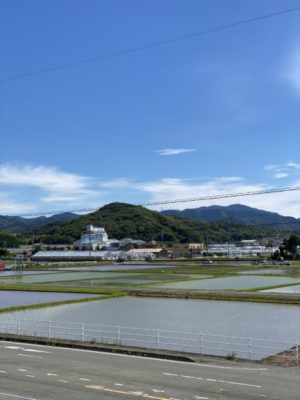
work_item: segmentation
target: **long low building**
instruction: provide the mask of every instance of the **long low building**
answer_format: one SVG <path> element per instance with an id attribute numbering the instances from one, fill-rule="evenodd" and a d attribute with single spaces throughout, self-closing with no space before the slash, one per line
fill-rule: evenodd
<path id="1" fill-rule="evenodd" d="M 135 260 L 154 259 L 156 255 L 159 255 L 161 249 L 153 248 L 155 249 L 147 248 L 142 249 L 134 249 L 127 251 L 67 251 L 40 251 L 33 255 L 31 258 L 32 261 L 92 261 L 90 260 L 99 261 L 106 260 L 110 261 L 125 260 Z"/>
<path id="2" fill-rule="evenodd" d="M 238 246 L 234 244 L 226 243 L 221 244 L 213 244 L 208 246 L 207 251 L 209 253 L 219 255 L 242 256 L 249 256 L 266 255 L 270 256 L 279 248 L 275 247 L 269 247 L 262 245 L 248 245 Z"/>

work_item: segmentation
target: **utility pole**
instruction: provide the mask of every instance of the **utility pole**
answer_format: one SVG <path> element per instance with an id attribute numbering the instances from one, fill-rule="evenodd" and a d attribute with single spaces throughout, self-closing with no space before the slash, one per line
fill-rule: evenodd
<path id="1" fill-rule="evenodd" d="M 230 257 L 229 246 L 229 232 L 227 232 L 227 251 L 228 261 Z"/>

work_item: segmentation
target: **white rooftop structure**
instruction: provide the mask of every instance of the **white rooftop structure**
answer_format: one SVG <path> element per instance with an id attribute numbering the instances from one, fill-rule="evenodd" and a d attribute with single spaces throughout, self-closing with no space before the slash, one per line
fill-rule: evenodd
<path id="1" fill-rule="evenodd" d="M 226 243 L 221 244 L 215 244 L 209 245 L 207 251 L 213 254 L 223 254 L 233 256 L 253 255 L 254 256 L 259 254 L 264 255 L 271 255 L 279 248 L 275 247 L 268 247 L 261 245 L 245 245 L 245 242 L 242 246 L 238 246 L 234 244 Z"/>
<path id="2" fill-rule="evenodd" d="M 92 225 L 88 225 L 85 232 L 82 234 L 80 240 L 77 241 L 73 244 L 80 250 L 95 250 L 103 248 L 109 245 L 109 241 L 107 233 L 103 227 L 95 227 Z"/>

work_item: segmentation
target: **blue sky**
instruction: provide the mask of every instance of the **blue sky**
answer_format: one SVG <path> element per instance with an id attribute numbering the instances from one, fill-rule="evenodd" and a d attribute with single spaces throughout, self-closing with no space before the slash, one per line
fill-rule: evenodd
<path id="1" fill-rule="evenodd" d="M 149 201 L 239 192 L 300 185 L 300 11 L 216 32 L 95 62 L 0 82 L 0 214 L 10 214 L 95 207 L 114 201 L 141 203 Z M 258 0 L 247 1 L 233 0 L 121 0 L 0 0 L 0 32 L 1 48 L 0 79 L 76 62 L 176 37 L 299 6 L 300 1 Z M 300 191 L 288 193 L 239 198 L 237 202 L 287 215 L 300 216 Z M 206 205 L 235 203 L 235 199 L 177 204 L 177 209 Z"/>

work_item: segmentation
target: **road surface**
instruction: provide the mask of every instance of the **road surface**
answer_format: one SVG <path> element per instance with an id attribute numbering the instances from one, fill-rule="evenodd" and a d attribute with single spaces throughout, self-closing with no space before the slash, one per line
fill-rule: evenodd
<path id="1" fill-rule="evenodd" d="M 291 368 L 271 367 L 252 363 L 241 363 L 218 360 L 211 364 L 181 362 L 96 352 L 0 341 L 0 400 L 109 400 L 142 400 L 146 399 L 159 400 L 244 400 L 264 399 L 275 400 L 300 400 L 300 368 L 295 367 Z"/>

